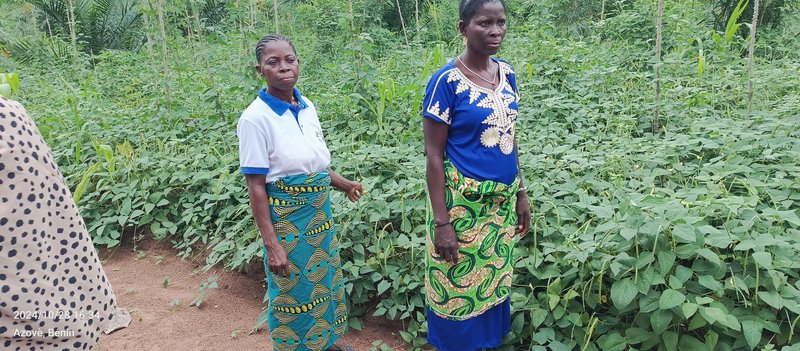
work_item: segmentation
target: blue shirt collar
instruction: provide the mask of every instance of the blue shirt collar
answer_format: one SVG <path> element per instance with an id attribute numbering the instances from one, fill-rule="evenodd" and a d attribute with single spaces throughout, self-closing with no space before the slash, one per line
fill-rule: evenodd
<path id="1" fill-rule="evenodd" d="M 259 92 L 259 98 L 269 106 L 278 116 L 282 116 L 286 111 L 286 110 L 290 110 L 294 115 L 297 119 L 300 110 L 308 107 L 298 89 L 294 88 L 293 92 L 295 99 L 299 102 L 299 106 L 295 106 L 277 98 L 271 95 L 267 92 L 266 88 L 262 88 Z"/>

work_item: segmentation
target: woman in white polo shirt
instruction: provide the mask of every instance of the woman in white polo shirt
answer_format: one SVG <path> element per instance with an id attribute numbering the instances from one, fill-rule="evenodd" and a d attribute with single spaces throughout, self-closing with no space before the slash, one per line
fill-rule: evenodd
<path id="1" fill-rule="evenodd" d="M 273 348 L 278 351 L 289 350 L 299 351 L 342 350 L 335 342 L 346 332 L 348 323 L 338 243 L 331 217 L 330 186 L 345 192 L 351 202 L 357 201 L 363 193 L 362 186 L 335 173 L 329 167 L 331 157 L 326 145 L 314 105 L 295 88 L 299 73 L 299 60 L 293 45 L 288 37 L 280 35 L 267 35 L 256 45 L 257 73 L 266 79 L 268 85 L 242 114 L 237 126 L 237 133 L 240 144 L 240 166 L 246 177 L 251 208 L 263 242 L 265 268 L 267 272 L 269 307 L 268 325 Z"/>

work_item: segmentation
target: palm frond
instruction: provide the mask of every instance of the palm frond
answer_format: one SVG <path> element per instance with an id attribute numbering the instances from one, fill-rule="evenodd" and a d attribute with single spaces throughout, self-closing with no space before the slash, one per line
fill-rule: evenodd
<path id="1" fill-rule="evenodd" d="M 37 47 L 32 40 L 28 39 L 22 39 L 10 42 L 8 46 L 9 54 L 12 59 L 23 64 L 30 64 L 36 61 L 39 54 Z"/>
<path id="2" fill-rule="evenodd" d="M 119 49 L 124 50 L 135 49 L 139 47 L 144 36 L 142 31 L 143 19 L 135 0 L 72 0 L 74 5 L 75 27 L 78 41 L 82 51 L 95 55 L 105 49 Z M 50 36 L 65 38 L 70 37 L 70 27 L 69 0 L 32 0 L 31 2 L 37 9 L 37 18 L 42 29 Z M 62 47 L 54 48 L 55 54 L 61 51 Z"/>

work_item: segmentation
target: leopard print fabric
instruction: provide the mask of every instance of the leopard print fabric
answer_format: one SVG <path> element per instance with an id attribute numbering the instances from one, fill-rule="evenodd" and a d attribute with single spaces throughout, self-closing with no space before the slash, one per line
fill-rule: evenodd
<path id="1" fill-rule="evenodd" d="M 97 256 L 87 230 L 50 150 L 35 124 L 19 103 L 0 97 L 0 350 L 91 350 L 111 318 L 115 305 L 115 295 Z"/>

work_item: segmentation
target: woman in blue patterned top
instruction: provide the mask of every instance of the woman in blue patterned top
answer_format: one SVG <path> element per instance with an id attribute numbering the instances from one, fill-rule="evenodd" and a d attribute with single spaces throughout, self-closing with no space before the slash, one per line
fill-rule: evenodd
<path id="1" fill-rule="evenodd" d="M 498 347 L 510 329 L 510 304 L 508 300 L 513 274 L 513 247 L 517 240 L 528 232 L 530 225 L 530 208 L 520 174 L 515 131 L 519 99 L 515 74 L 510 64 L 492 57 L 498 52 L 506 32 L 505 2 L 501 0 L 462 0 L 459 8 L 460 18 L 459 28 L 466 41 L 464 52 L 433 75 L 427 87 L 422 109 L 427 165 L 427 180 L 431 209 L 428 220 L 429 234 L 427 238 L 426 288 L 429 343 L 442 351 L 459 350 L 471 351 Z"/>

